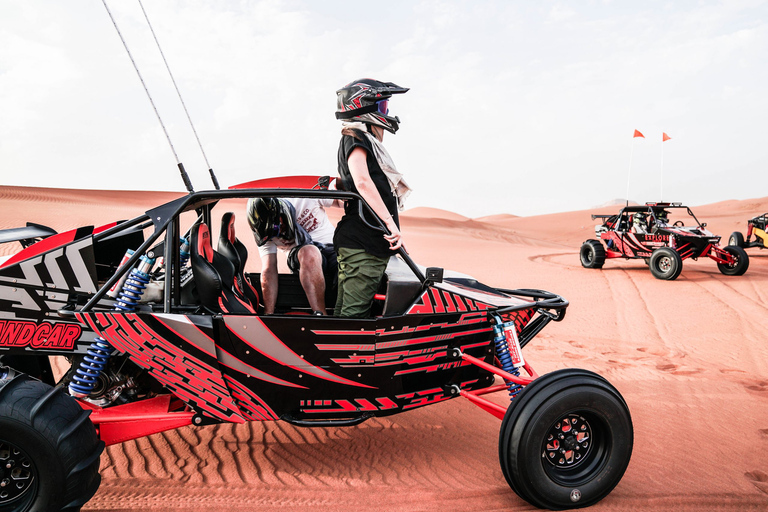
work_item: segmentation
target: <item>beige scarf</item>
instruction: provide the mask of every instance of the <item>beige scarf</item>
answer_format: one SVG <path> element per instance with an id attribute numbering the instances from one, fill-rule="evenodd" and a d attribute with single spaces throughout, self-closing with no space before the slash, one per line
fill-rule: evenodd
<path id="1" fill-rule="evenodd" d="M 359 139 L 360 134 L 364 135 L 371 143 L 374 151 L 374 155 L 380 167 L 389 181 L 390 187 L 393 194 L 397 199 L 398 208 L 401 212 L 404 208 L 404 203 L 411 191 L 402 174 L 398 172 L 394 163 L 391 157 L 381 142 L 372 134 L 368 132 L 367 124 L 360 122 L 343 122 L 342 134 L 352 136 Z"/>

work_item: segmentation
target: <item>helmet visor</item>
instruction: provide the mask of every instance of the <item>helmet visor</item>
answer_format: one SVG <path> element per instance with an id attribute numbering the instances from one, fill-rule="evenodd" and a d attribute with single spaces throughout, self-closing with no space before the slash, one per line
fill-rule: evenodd
<path id="1" fill-rule="evenodd" d="M 377 102 L 376 103 L 378 110 L 379 113 L 383 115 L 387 115 L 389 113 L 388 104 L 389 99 L 385 99 Z"/>

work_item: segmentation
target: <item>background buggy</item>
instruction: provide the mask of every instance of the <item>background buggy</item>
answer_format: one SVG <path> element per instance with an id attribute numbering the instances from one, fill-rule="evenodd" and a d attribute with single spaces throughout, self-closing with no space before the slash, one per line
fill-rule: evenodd
<path id="1" fill-rule="evenodd" d="M 729 240 L 729 245 L 746 249 L 747 248 L 758 247 L 762 249 L 768 247 L 768 235 L 766 231 L 768 223 L 768 213 L 764 213 L 749 220 L 745 239 L 741 232 L 736 231 L 731 234 Z M 754 240 L 751 239 L 754 234 Z"/>
<path id="2" fill-rule="evenodd" d="M 700 223 L 691 210 L 680 203 L 646 203 L 645 206 L 625 206 L 617 215 L 592 215 L 592 219 L 601 219 L 603 223 L 595 226 L 596 240 L 585 240 L 580 249 L 580 262 L 586 268 L 602 268 L 605 260 L 613 258 L 642 259 L 647 263 L 652 274 L 658 279 L 669 280 L 676 279 L 682 270 L 682 260 L 689 258 L 696 259 L 705 255 L 715 261 L 721 273 L 728 275 L 743 275 L 749 266 L 748 255 L 739 247 L 730 246 L 720 247 L 720 236 L 714 235 L 706 229 L 706 223 Z"/>

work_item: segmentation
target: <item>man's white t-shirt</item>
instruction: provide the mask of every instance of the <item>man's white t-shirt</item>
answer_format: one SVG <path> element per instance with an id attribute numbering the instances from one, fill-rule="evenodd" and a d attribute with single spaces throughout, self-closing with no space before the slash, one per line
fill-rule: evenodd
<path id="1" fill-rule="evenodd" d="M 297 224 L 303 227 L 311 237 L 313 241 L 323 244 L 333 244 L 334 227 L 328 218 L 324 208 L 333 206 L 335 199 L 305 198 L 286 198 L 285 200 L 291 203 L 295 209 Z M 261 257 L 270 254 L 275 254 L 278 248 L 287 251 L 296 246 L 296 241 L 287 242 L 278 238 L 273 238 L 258 248 Z"/>

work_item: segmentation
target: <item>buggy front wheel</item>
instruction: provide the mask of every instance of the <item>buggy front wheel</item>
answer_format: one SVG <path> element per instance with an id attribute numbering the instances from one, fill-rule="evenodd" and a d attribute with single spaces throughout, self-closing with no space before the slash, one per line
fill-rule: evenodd
<path id="1" fill-rule="evenodd" d="M 666 247 L 662 247 L 654 251 L 651 255 L 649 263 L 649 267 L 651 272 L 656 278 L 664 280 L 673 280 L 678 277 L 682 270 L 682 260 L 679 254 L 673 249 Z"/>
<path id="2" fill-rule="evenodd" d="M 741 232 L 735 231 L 730 235 L 729 240 L 729 244 L 727 245 L 734 246 L 745 248 L 745 241 L 743 236 Z"/>
<path id="3" fill-rule="evenodd" d="M 629 410 L 620 393 L 602 377 L 589 371 L 577 369 L 566 369 L 556 371 L 538 378 L 526 387 L 513 401 L 506 413 L 501 426 L 499 448 L 501 468 L 510 487 L 523 499 L 537 507 L 562 510 L 590 506 L 607 496 L 620 481 L 629 463 L 633 446 L 633 428 Z"/>
<path id="4" fill-rule="evenodd" d="M 588 268 L 602 268 L 605 260 L 605 250 L 602 244 L 596 240 L 587 240 L 582 245 L 580 251 L 580 260 L 583 267 Z"/>
<path id="5" fill-rule="evenodd" d="M 722 248 L 723 250 L 731 255 L 733 259 L 732 263 L 717 263 L 718 268 L 722 274 L 727 275 L 739 276 L 744 274 L 747 270 L 749 265 L 749 258 L 745 250 L 738 246 L 730 245 Z"/>

